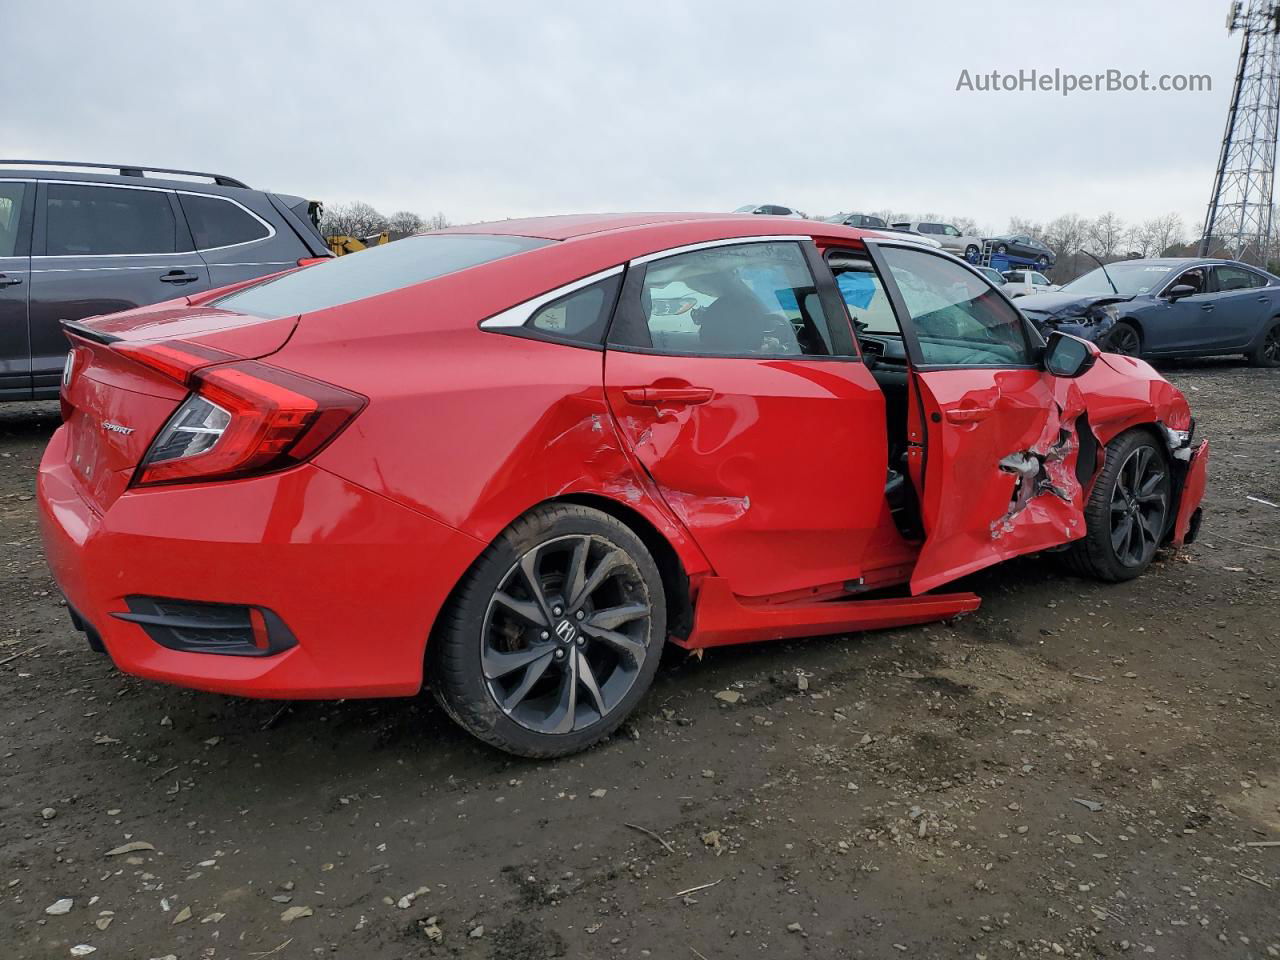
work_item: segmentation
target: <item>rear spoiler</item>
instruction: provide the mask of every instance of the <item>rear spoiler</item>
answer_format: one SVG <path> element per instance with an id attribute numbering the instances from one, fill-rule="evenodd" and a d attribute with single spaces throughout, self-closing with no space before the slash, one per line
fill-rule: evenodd
<path id="1" fill-rule="evenodd" d="M 333 253 L 328 247 L 319 231 L 309 217 L 301 217 L 287 202 L 288 198 L 269 193 L 266 195 L 273 206 L 311 253 L 313 257 L 332 257 Z"/>
<path id="2" fill-rule="evenodd" d="M 68 334 L 101 344 L 106 345 L 119 341 L 120 337 L 85 325 L 84 323 L 65 320 L 61 320 L 60 324 L 64 331 Z"/>

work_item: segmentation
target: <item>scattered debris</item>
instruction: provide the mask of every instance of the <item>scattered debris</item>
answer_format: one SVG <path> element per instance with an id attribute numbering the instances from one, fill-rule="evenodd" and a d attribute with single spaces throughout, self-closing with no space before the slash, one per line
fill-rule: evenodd
<path id="1" fill-rule="evenodd" d="M 287 924 L 299 919 L 312 916 L 314 910 L 308 906 L 293 906 L 285 910 L 280 917 L 281 921 Z"/>
<path id="2" fill-rule="evenodd" d="M 45 914 L 52 916 L 57 916 L 64 915 L 70 912 L 74 904 L 73 898 L 62 898 L 45 908 Z"/>
<path id="3" fill-rule="evenodd" d="M 731 690 L 723 690 L 714 694 L 716 699 L 729 704 L 736 704 L 742 699 L 742 695 L 739 691 Z"/>
<path id="4" fill-rule="evenodd" d="M 1104 805 L 1102 802 L 1079 798 L 1071 798 L 1073 802 L 1081 805 L 1092 812 L 1098 812 L 1102 810 Z"/>
<path id="5" fill-rule="evenodd" d="M 680 891 L 667 899 L 677 899 L 699 891 L 711 888 L 721 883 L 724 879 L 721 878 L 714 881 L 696 886 Z"/>
<path id="6" fill-rule="evenodd" d="M 107 851 L 104 856 L 109 857 L 118 856 L 137 852 L 154 851 L 155 847 L 151 843 L 143 841 L 131 841 Z"/>

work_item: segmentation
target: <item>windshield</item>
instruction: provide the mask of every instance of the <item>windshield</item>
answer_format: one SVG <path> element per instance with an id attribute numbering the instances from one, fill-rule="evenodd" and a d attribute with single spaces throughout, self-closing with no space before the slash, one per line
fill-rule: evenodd
<path id="1" fill-rule="evenodd" d="M 1174 268 L 1170 265 L 1154 263 L 1147 261 L 1127 261 L 1108 265 L 1107 270 L 1118 294 L 1124 296 L 1136 296 L 1152 292 L 1162 285 Z M 1088 295 L 1113 295 L 1112 287 L 1102 269 L 1098 268 L 1072 281 L 1061 288 L 1062 293 Z"/>
<path id="2" fill-rule="evenodd" d="M 756 209 L 756 205 L 752 204 L 747 204 L 735 209 L 733 213 L 753 213 Z"/>
<path id="3" fill-rule="evenodd" d="M 266 318 L 303 314 L 375 296 L 549 244 L 550 240 L 510 235 L 454 234 L 424 234 L 377 246 L 288 273 L 214 300 L 212 306 Z"/>

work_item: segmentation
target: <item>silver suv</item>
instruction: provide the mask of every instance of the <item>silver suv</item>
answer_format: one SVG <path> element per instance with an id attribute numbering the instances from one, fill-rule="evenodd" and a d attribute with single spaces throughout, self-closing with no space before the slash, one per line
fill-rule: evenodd
<path id="1" fill-rule="evenodd" d="M 892 229 L 900 231 L 919 234 L 930 237 L 939 242 L 944 250 L 973 263 L 979 262 L 983 243 L 982 238 L 965 234 L 952 224 L 923 221 L 899 221 L 891 224 Z"/>

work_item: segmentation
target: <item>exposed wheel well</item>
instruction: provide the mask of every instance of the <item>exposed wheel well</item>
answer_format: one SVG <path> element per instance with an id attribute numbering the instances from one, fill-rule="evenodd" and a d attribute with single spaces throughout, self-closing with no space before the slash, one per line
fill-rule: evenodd
<path id="1" fill-rule="evenodd" d="M 628 526 L 644 543 L 652 555 L 661 575 L 666 598 L 668 621 L 668 633 L 683 637 L 687 636 L 692 626 L 692 609 L 688 576 L 678 555 L 667 539 L 643 514 L 620 502 L 603 496 L 580 493 L 556 498 L 550 502 L 576 503 L 609 514 Z"/>

